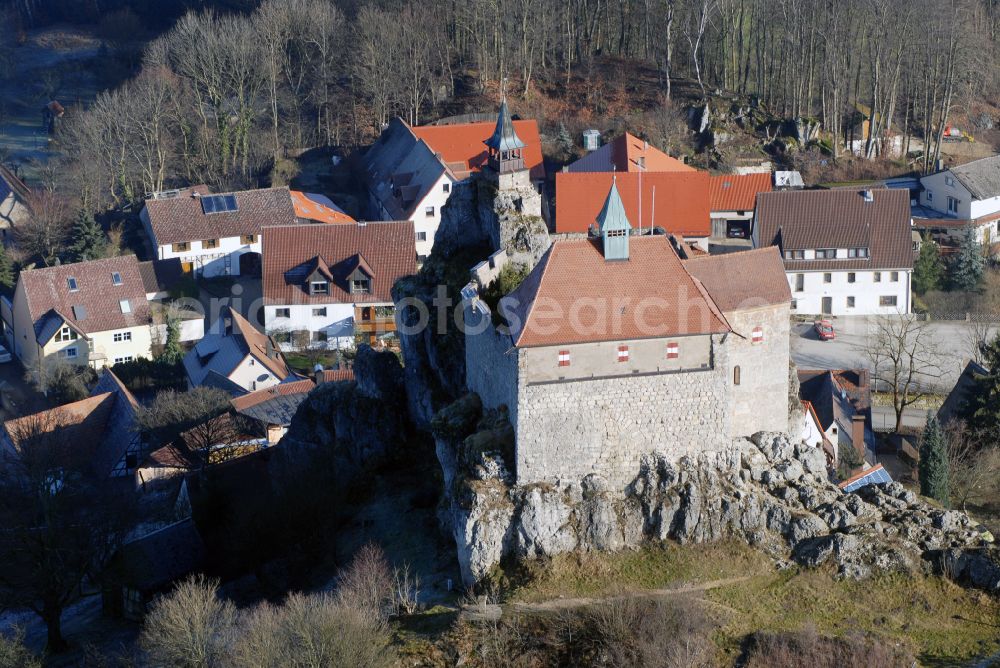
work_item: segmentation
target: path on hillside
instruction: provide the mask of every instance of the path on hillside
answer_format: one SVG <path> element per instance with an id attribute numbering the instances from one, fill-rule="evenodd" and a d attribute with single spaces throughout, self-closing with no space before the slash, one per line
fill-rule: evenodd
<path id="1" fill-rule="evenodd" d="M 604 604 L 614 601 L 635 598 L 668 598 L 706 592 L 714 589 L 744 582 L 756 576 L 746 575 L 697 583 L 686 584 L 676 587 L 651 590 L 642 590 L 628 593 L 597 597 L 558 598 L 534 603 L 517 602 L 501 606 L 493 605 L 474 604 L 463 606 L 462 613 L 466 618 L 487 617 L 495 617 L 500 608 L 506 608 L 514 612 L 533 613 L 543 613 Z"/>

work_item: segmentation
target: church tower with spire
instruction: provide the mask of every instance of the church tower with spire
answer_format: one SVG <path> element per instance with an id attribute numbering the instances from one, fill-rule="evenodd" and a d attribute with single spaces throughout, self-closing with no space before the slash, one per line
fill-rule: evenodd
<path id="1" fill-rule="evenodd" d="M 496 125 L 492 135 L 484 141 L 488 152 L 487 172 L 500 189 L 531 188 L 529 171 L 525 166 L 524 154 L 525 144 L 516 133 L 505 95 L 502 98 Z"/>

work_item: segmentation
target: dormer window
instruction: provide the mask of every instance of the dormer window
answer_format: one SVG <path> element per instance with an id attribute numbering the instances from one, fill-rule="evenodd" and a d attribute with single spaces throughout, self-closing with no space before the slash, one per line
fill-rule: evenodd
<path id="1" fill-rule="evenodd" d="M 67 282 L 68 288 L 70 292 L 74 292 L 78 290 L 78 286 L 77 281 L 75 277 L 68 277 Z"/>
<path id="2" fill-rule="evenodd" d="M 310 281 L 310 294 L 317 295 L 324 295 L 329 293 L 329 286 L 328 282 L 324 281 Z"/>
<path id="3" fill-rule="evenodd" d="M 371 279 L 362 275 L 360 278 L 352 278 L 350 282 L 351 290 L 351 294 L 363 294 L 371 292 Z"/>
<path id="4" fill-rule="evenodd" d="M 62 326 L 55 337 L 57 342 L 64 342 L 76 340 L 78 336 L 77 332 L 69 326 Z"/>

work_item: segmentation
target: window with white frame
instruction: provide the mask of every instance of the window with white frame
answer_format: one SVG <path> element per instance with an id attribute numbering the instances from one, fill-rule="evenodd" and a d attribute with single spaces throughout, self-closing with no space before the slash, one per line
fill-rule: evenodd
<path id="1" fill-rule="evenodd" d="M 848 258 L 860 258 L 864 259 L 869 257 L 869 249 L 865 247 L 858 248 L 852 248 L 848 249 Z"/>
<path id="2" fill-rule="evenodd" d="M 824 273 L 823 276 L 823 282 L 826 283 L 831 283 L 832 281 L 832 274 L 830 273 Z"/>
<path id="3" fill-rule="evenodd" d="M 129 331 L 125 331 L 123 332 L 115 332 L 113 335 L 113 341 L 117 343 L 117 342 L 132 341 L 132 333 Z"/>
<path id="4" fill-rule="evenodd" d="M 958 199 L 952 197 L 948 197 L 947 202 L 948 212 L 954 214 L 958 214 L 958 208 L 961 203 Z"/>
<path id="5" fill-rule="evenodd" d="M 132 312 L 131 305 L 129 300 L 125 299 L 119 301 L 120 309 L 123 314 L 127 314 Z"/>
<path id="6" fill-rule="evenodd" d="M 884 295 L 879 297 L 879 305 L 882 307 L 892 307 L 897 305 L 897 296 L 893 295 Z"/>
<path id="7" fill-rule="evenodd" d="M 71 359 L 78 357 L 78 351 L 76 347 L 72 346 L 63 349 L 59 351 L 59 356 L 64 358 Z"/>
<path id="8" fill-rule="evenodd" d="M 816 259 L 836 259 L 837 255 L 837 249 L 816 249 Z"/>
<path id="9" fill-rule="evenodd" d="M 427 240 L 427 232 L 416 232 L 416 241 L 418 242 L 422 242 Z"/>
<path id="10" fill-rule="evenodd" d="M 850 283 L 855 283 L 856 281 L 856 274 L 853 272 L 849 272 L 847 275 L 847 282 Z"/>
<path id="11" fill-rule="evenodd" d="M 275 317 L 280 318 L 290 318 L 290 308 L 275 308 Z"/>
<path id="12" fill-rule="evenodd" d="M 425 206 L 425 217 L 433 217 L 435 213 L 435 207 L 431 206 L 427 206 L 426 208 Z"/>
<path id="13" fill-rule="evenodd" d="M 130 355 L 128 356 L 118 357 L 114 358 L 114 364 L 128 363 L 134 361 L 134 357 Z"/>
<path id="14" fill-rule="evenodd" d="M 873 277 L 873 281 L 877 283 L 882 281 L 882 272 L 878 271 L 875 271 Z"/>
<path id="15" fill-rule="evenodd" d="M 76 340 L 78 336 L 77 332 L 68 326 L 62 326 L 54 339 L 58 342 L 63 342 Z"/>
<path id="16" fill-rule="evenodd" d="M 315 317 L 326 317 L 327 313 L 327 307 L 323 307 L 321 308 L 312 308 L 312 315 Z"/>
<path id="17" fill-rule="evenodd" d="M 899 278 L 899 272 L 897 271 L 892 271 L 890 274 L 890 281 L 893 282 L 898 282 Z"/>

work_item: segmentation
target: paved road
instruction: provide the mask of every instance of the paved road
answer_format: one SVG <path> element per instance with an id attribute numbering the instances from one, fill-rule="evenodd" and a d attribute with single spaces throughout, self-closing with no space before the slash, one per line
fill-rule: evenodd
<path id="1" fill-rule="evenodd" d="M 863 317 L 842 317 L 833 319 L 837 339 L 833 341 L 822 341 L 817 338 L 810 324 L 793 325 L 791 336 L 792 357 L 799 369 L 829 369 L 869 367 L 864 351 L 870 328 L 870 320 Z M 971 335 L 972 327 L 964 322 L 932 322 L 927 323 L 943 374 L 938 378 L 923 378 L 930 389 L 945 393 L 951 390 L 972 350 Z"/>

